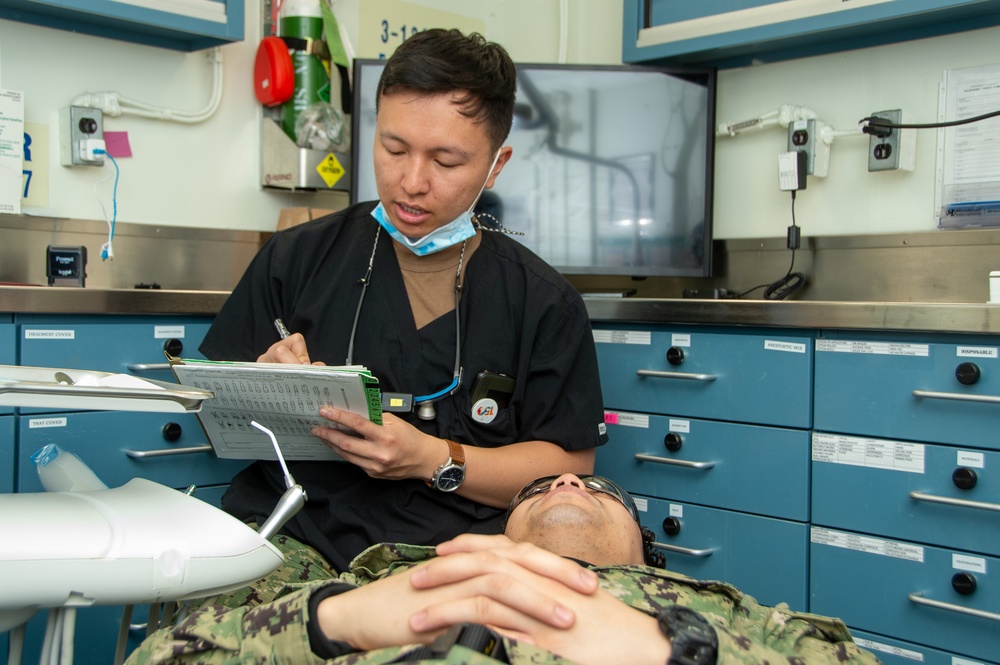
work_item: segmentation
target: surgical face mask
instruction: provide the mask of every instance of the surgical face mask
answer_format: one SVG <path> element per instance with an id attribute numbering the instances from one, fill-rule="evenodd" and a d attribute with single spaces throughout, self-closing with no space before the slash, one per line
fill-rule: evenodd
<path id="1" fill-rule="evenodd" d="M 499 149 L 488 171 L 487 179 L 483 184 L 474 200 L 467 210 L 454 220 L 432 231 L 420 239 L 412 239 L 406 236 L 394 227 L 381 201 L 371 214 L 390 235 L 393 239 L 401 243 L 417 256 L 423 256 L 434 253 L 458 244 L 475 235 L 476 229 L 472 221 L 472 212 L 481 195 L 498 160 L 500 152 Z"/>

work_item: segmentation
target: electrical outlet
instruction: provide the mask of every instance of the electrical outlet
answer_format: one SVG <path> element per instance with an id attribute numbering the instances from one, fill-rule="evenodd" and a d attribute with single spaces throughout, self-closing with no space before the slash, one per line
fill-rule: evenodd
<path id="1" fill-rule="evenodd" d="M 70 106 L 60 110 L 60 161 L 63 166 L 102 166 L 104 162 L 104 154 L 96 154 L 96 150 L 105 148 L 103 129 L 103 115 L 100 109 L 76 106 Z"/>
<path id="2" fill-rule="evenodd" d="M 875 133 L 870 133 L 868 156 L 868 172 L 895 170 L 903 170 L 912 171 L 915 164 L 915 149 L 916 131 L 911 129 L 888 128 L 881 132 L 887 135 L 879 136 Z M 911 116 L 898 109 L 872 113 L 869 117 L 882 119 L 894 124 L 907 124 Z"/>
<path id="3" fill-rule="evenodd" d="M 804 152 L 806 156 L 806 174 L 824 178 L 828 173 L 829 161 L 829 144 L 821 140 L 820 133 L 822 123 L 814 119 L 792 121 L 788 126 L 787 150 Z"/>

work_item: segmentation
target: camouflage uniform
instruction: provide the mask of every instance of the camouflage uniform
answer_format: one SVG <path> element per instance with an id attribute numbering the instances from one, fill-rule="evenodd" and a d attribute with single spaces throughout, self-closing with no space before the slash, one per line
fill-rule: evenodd
<path id="1" fill-rule="evenodd" d="M 853 643 L 846 627 L 840 620 L 791 611 L 784 605 L 765 607 L 726 583 L 695 580 L 680 574 L 642 565 L 594 567 L 603 588 L 639 611 L 654 615 L 662 608 L 676 603 L 699 611 L 715 628 L 719 642 L 718 664 L 785 663 L 792 665 L 873 665 L 879 661 Z M 361 553 L 352 563 L 350 571 L 332 579 L 287 585 L 274 601 L 234 609 L 208 604 L 172 628 L 160 630 L 148 639 L 131 655 L 127 663 L 202 663 L 214 665 L 269 663 L 303 664 L 324 662 L 311 652 L 307 628 L 310 592 L 330 583 L 366 584 L 435 556 L 433 548 L 407 545 L 376 545 Z M 332 665 L 377 664 L 401 661 L 418 646 L 404 646 L 350 654 L 326 661 Z M 511 663 L 556 665 L 571 662 L 529 645 L 503 638 L 507 657 Z M 419 662 L 486 664 L 498 662 L 457 644 L 438 657 Z"/>

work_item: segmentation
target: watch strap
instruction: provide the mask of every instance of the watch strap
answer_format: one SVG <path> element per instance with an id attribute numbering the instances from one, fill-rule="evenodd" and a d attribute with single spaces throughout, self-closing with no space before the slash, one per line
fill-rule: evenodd
<path id="1" fill-rule="evenodd" d="M 465 466 L 465 455 L 463 446 L 453 440 L 445 439 L 445 440 L 449 447 L 449 452 L 451 460 L 451 463 L 462 466 Z"/>
<path id="2" fill-rule="evenodd" d="M 461 444 L 449 439 L 444 439 L 449 448 L 449 459 L 436 469 L 430 481 L 424 481 L 428 487 L 434 487 L 440 473 L 449 466 L 456 465 L 464 468 L 466 463 L 465 458 L 464 448 Z"/>

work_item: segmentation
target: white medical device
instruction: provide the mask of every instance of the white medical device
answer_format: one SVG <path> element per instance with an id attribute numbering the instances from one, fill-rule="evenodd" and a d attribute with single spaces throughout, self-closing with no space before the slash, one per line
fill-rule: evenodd
<path id="1" fill-rule="evenodd" d="M 270 437 L 284 469 L 287 490 L 259 532 L 230 515 L 188 494 L 139 477 L 118 488 L 104 488 L 95 476 L 81 485 L 64 484 L 60 487 L 86 487 L 76 491 L 0 494 L 0 632 L 12 629 L 11 655 L 21 651 L 25 624 L 39 609 L 51 612 L 42 654 L 43 662 L 71 663 L 75 609 L 95 605 L 130 605 L 202 598 L 240 587 L 273 571 L 284 561 L 281 552 L 267 540 L 306 503 L 305 493 L 288 472 L 274 436 L 265 426 L 252 424 Z M 215 397 L 211 392 L 177 385 L 81 370 L 0 366 L 0 404 L 147 411 L 199 411 L 203 400 Z"/>

